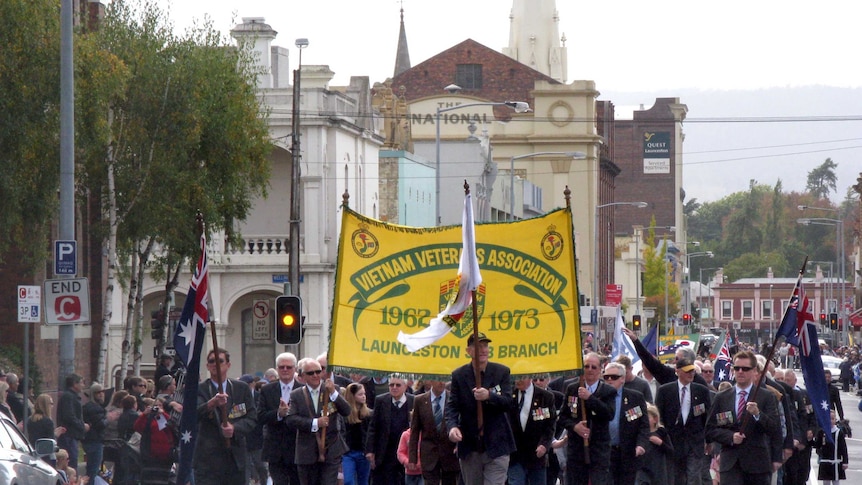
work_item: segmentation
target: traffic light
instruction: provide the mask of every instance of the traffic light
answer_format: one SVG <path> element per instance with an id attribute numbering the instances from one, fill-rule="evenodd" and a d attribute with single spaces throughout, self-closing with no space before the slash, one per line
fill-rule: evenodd
<path id="1" fill-rule="evenodd" d="M 164 312 L 161 310 L 155 310 L 151 312 L 151 338 L 155 340 L 161 340 L 164 335 Z"/>
<path id="2" fill-rule="evenodd" d="M 824 326 L 828 325 L 827 316 L 825 313 L 821 313 L 820 316 L 820 324 Z"/>
<path id="3" fill-rule="evenodd" d="M 633 328 L 636 332 L 641 330 L 641 315 L 635 314 L 637 315 L 633 315 L 632 320 Z"/>
<path id="4" fill-rule="evenodd" d="M 836 313 L 830 313 L 829 316 L 829 325 L 832 330 L 838 330 L 838 314 Z"/>
<path id="5" fill-rule="evenodd" d="M 691 314 L 685 313 L 687 314 L 683 314 L 683 325 L 687 325 L 685 326 L 691 325 L 692 321 L 692 317 Z"/>
<path id="6" fill-rule="evenodd" d="M 302 338 L 302 302 L 299 296 L 288 295 L 277 297 L 276 302 L 275 322 L 276 328 L 276 339 L 279 344 L 299 344 Z"/>

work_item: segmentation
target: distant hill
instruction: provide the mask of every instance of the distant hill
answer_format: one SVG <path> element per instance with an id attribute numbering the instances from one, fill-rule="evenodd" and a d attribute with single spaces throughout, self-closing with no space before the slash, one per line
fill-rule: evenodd
<path id="1" fill-rule="evenodd" d="M 747 190 L 750 178 L 772 186 L 780 178 L 786 191 L 804 191 L 808 172 L 829 157 L 837 164 L 838 192 L 832 196 L 833 202 L 843 198 L 848 187 L 854 185 L 862 167 L 862 88 L 841 88 L 821 86 L 805 86 L 743 91 L 707 91 L 688 89 L 675 92 L 602 92 L 600 99 L 613 101 L 621 116 L 642 104 L 648 109 L 657 97 L 677 97 L 689 108 L 684 127 L 685 136 L 683 181 L 687 199 L 696 198 L 701 202 L 717 200 L 730 193 Z"/>

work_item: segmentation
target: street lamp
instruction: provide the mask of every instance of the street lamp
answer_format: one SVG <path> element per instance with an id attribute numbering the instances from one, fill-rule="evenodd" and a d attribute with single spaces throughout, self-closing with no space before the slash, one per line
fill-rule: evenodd
<path id="1" fill-rule="evenodd" d="M 701 310 L 702 304 L 702 293 L 703 283 L 702 274 L 704 270 L 712 270 L 719 269 L 719 267 L 712 267 L 708 268 L 699 268 L 699 285 L 698 308 L 700 313 L 699 318 L 701 321 L 702 326 L 702 308 Z"/>
<path id="2" fill-rule="evenodd" d="M 714 258 L 714 253 L 711 251 L 703 251 L 699 252 L 687 253 L 686 260 L 686 272 L 688 272 L 690 267 L 690 262 L 692 258 L 700 257 L 705 256 L 710 258 Z M 686 293 L 686 302 L 685 309 L 684 313 L 690 313 L 690 295 L 691 291 L 690 284 L 690 276 L 687 280 L 688 287 Z M 700 242 L 696 242 L 695 246 L 699 246 Z"/>
<path id="3" fill-rule="evenodd" d="M 290 246 L 288 287 L 286 294 L 300 296 L 299 280 L 300 264 L 300 223 L 301 217 L 300 198 L 299 194 L 301 173 L 300 116 L 300 111 L 299 107 L 301 91 L 301 58 L 302 50 L 308 46 L 309 42 L 307 38 L 299 38 L 295 40 L 295 45 L 299 50 L 298 68 L 293 72 L 294 80 L 292 106 L 292 135 L 291 158 L 290 202 L 289 241 Z"/>
<path id="4" fill-rule="evenodd" d="M 835 261 L 819 261 L 813 260 L 808 262 L 818 266 L 823 265 L 829 265 L 828 274 L 826 280 L 826 289 L 824 299 L 823 297 L 824 304 L 821 310 L 826 313 L 830 313 L 831 309 L 828 302 L 835 298 L 835 279 L 834 281 L 835 273 Z"/>
<path id="5" fill-rule="evenodd" d="M 514 164 L 515 160 L 539 156 L 552 155 L 557 155 L 571 157 L 574 159 L 582 159 L 586 158 L 586 154 L 583 152 L 572 151 L 568 152 L 556 151 L 545 151 L 541 152 L 535 152 L 511 157 L 510 162 L 510 213 L 507 220 L 514 221 L 514 208 L 515 204 L 514 183 Z"/>
<path id="6" fill-rule="evenodd" d="M 436 225 L 441 225 L 440 197 L 441 181 L 441 150 L 440 117 L 441 113 L 470 107 L 483 106 L 507 106 L 513 109 L 517 113 L 524 113 L 532 111 L 528 103 L 520 101 L 505 101 L 503 102 L 484 102 L 468 103 L 447 107 L 437 107 L 435 119 L 436 131 L 435 145 L 436 155 L 435 198 L 435 215 Z M 461 88 L 456 85 L 450 85 L 445 88 L 447 92 L 454 93 L 460 91 Z"/>
<path id="7" fill-rule="evenodd" d="M 641 200 L 637 202 L 615 202 L 596 205 L 594 212 L 594 257 L 593 280 L 592 305 L 592 313 L 595 317 L 595 323 L 598 323 L 597 303 L 598 285 L 598 271 L 599 249 L 598 240 L 599 227 L 599 209 L 615 206 L 630 206 L 638 208 L 645 208 L 649 205 Z"/>
<path id="8" fill-rule="evenodd" d="M 845 286 L 844 282 L 845 270 L 844 264 L 845 256 L 845 247 L 843 235 L 843 220 L 839 219 L 825 218 L 820 217 L 816 218 L 801 218 L 797 219 L 797 223 L 804 225 L 836 225 L 836 252 L 840 260 L 838 265 L 838 270 L 841 276 L 841 291 L 839 309 L 839 335 L 844 342 L 845 322 L 844 308 L 845 302 Z M 801 205 L 797 207 L 801 210 L 808 209 L 824 210 L 838 213 L 837 209 L 826 208 L 805 206 Z"/>

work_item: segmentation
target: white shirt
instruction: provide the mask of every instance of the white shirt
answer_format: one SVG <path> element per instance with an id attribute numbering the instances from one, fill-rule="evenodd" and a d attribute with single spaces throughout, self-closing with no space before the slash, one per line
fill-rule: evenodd
<path id="1" fill-rule="evenodd" d="M 532 382 L 527 389 L 523 391 L 524 393 L 523 400 L 523 404 L 520 409 L 519 416 L 520 423 L 523 431 L 525 429 L 529 415 L 532 399 L 534 392 L 534 387 Z"/>

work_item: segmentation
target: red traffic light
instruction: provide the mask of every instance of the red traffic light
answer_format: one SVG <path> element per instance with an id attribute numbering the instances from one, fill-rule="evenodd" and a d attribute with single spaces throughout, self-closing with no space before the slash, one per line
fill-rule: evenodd
<path id="1" fill-rule="evenodd" d="M 690 325 L 692 320 L 692 318 L 691 314 L 685 313 L 687 314 L 683 314 L 683 324 L 686 325 Z"/>

